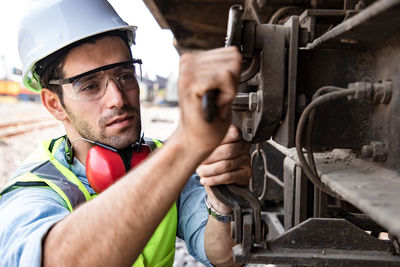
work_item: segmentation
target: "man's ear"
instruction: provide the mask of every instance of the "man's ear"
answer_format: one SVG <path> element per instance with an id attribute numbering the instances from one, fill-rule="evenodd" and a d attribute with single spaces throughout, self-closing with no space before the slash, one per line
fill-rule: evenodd
<path id="1" fill-rule="evenodd" d="M 57 94 L 54 92 L 44 87 L 41 91 L 41 96 L 42 102 L 46 108 L 57 120 L 62 121 L 66 120 L 67 118 L 67 114 Z"/>

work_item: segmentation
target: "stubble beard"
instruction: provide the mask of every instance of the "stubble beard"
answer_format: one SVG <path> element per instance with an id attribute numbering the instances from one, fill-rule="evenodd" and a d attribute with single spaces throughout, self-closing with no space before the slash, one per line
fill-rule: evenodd
<path id="1" fill-rule="evenodd" d="M 118 149 L 123 149 L 135 142 L 139 140 L 141 131 L 141 123 L 140 112 L 137 108 L 133 107 L 124 107 L 117 110 L 116 109 L 110 114 L 100 119 L 98 125 L 100 132 L 96 135 L 96 131 L 93 126 L 91 126 L 89 122 L 81 119 L 75 114 L 66 108 L 67 113 L 71 122 L 81 137 L 93 141 L 108 145 Z M 128 113 L 134 116 L 132 126 L 125 130 L 121 134 L 115 135 L 107 135 L 106 130 L 105 123 L 109 117 L 120 115 Z"/>

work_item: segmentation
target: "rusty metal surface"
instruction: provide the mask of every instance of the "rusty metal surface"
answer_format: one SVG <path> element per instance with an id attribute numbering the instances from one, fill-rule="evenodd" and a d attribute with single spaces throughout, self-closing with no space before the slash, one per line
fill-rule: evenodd
<path id="1" fill-rule="evenodd" d="M 200 49 L 201 50 L 225 46 L 224 45 L 229 7 L 235 4 L 243 4 L 244 0 L 227 0 L 221 1 L 199 0 L 188 1 L 178 0 L 143 0 L 163 29 L 171 29 L 174 34 L 176 41 L 176 46 L 180 54 L 188 50 Z"/>

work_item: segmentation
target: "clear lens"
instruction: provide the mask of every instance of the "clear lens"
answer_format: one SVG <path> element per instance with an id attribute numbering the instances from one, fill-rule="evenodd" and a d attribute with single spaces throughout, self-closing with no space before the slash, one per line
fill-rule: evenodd
<path id="1" fill-rule="evenodd" d="M 77 79 L 72 82 L 72 86 L 70 94 L 65 95 L 71 97 L 76 100 L 88 101 L 89 100 L 95 100 L 103 97 L 107 89 L 110 80 L 113 80 L 117 87 L 123 92 L 127 92 L 133 90 L 137 90 L 139 88 L 135 70 L 135 65 L 132 63 L 126 65 L 120 66 L 114 68 L 106 71 L 102 70 L 99 71 L 86 76 L 81 77 Z"/>

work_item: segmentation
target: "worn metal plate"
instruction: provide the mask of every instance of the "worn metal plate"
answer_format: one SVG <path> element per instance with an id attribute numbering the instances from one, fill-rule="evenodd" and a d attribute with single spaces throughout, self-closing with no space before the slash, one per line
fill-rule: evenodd
<path id="1" fill-rule="evenodd" d="M 294 146 L 295 127 L 296 93 L 297 79 L 297 63 L 298 57 L 299 35 L 299 20 L 298 16 L 294 16 L 284 25 L 290 29 L 288 48 L 287 79 L 286 106 L 286 110 L 284 110 L 284 117 L 274 137 L 277 142 L 287 147 L 291 147 Z"/>
<path id="2" fill-rule="evenodd" d="M 400 236 L 400 179 L 399 174 L 388 169 L 383 168 L 378 164 L 356 158 L 355 155 L 347 153 L 342 150 L 334 150 L 333 152 L 320 154 L 316 156 L 318 169 L 322 175 L 321 179 L 325 183 L 347 201 L 368 215 L 372 219 L 398 237 Z"/>
<path id="3" fill-rule="evenodd" d="M 316 153 L 315 157 L 317 168 L 320 173 L 322 181 L 335 191 L 344 199 L 359 209 L 384 228 L 396 236 L 400 238 L 400 176 L 397 172 L 384 168 L 381 163 L 376 163 L 358 158 L 355 154 L 349 153 L 350 150 L 336 149 L 331 152 L 323 153 Z M 294 148 L 288 149 L 270 140 L 268 143 L 286 155 L 295 162 L 299 164 L 296 152 Z"/>
<path id="4" fill-rule="evenodd" d="M 312 218 L 291 229 L 274 239 L 268 242 L 268 248 L 254 247 L 249 255 L 239 246 L 234 247 L 234 256 L 236 261 L 241 262 L 283 264 L 320 264 L 323 266 L 398 266 L 400 263 L 400 257 L 394 256 L 390 244 L 377 239 L 366 233 L 362 230 L 347 221 L 342 219 Z"/>

